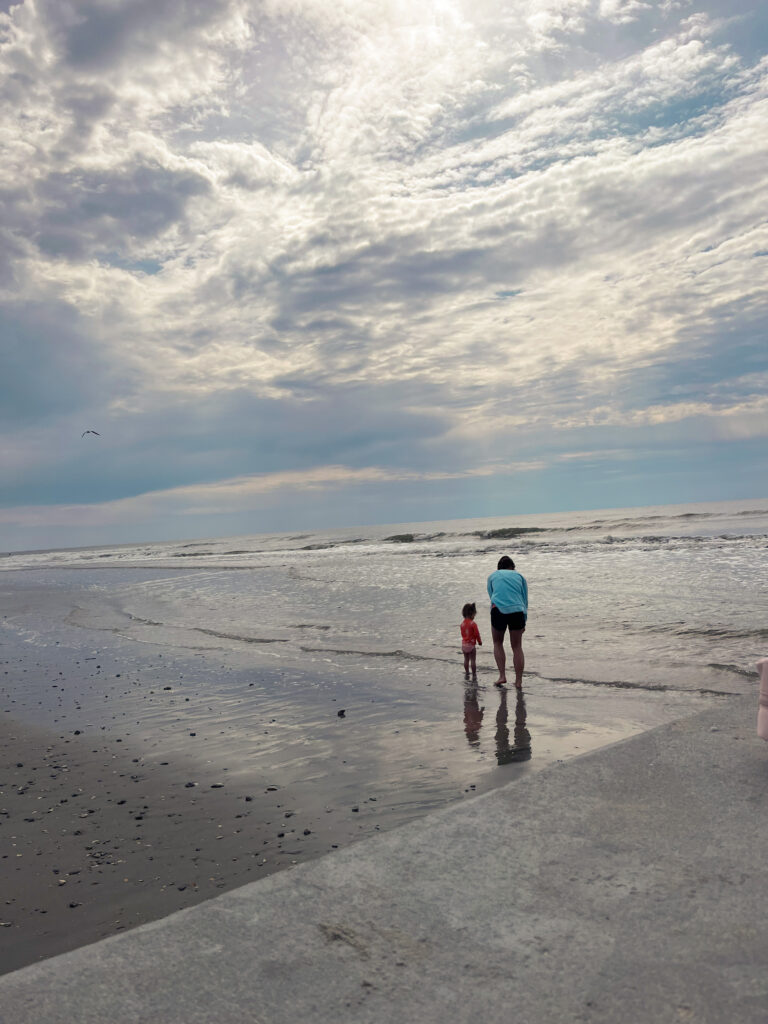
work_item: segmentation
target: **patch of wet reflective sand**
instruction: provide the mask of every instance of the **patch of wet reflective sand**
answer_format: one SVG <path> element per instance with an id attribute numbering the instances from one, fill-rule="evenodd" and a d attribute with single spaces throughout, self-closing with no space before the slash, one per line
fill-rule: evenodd
<path id="1" fill-rule="evenodd" d="M 393 670 L 375 659 L 363 667 L 332 660 L 271 668 L 265 659 L 257 667 L 239 652 L 194 653 L 140 646 L 111 633 L 101 635 L 65 629 L 43 636 L 4 631 L 0 672 L 0 833 L 3 873 L 10 881 L 0 909 L 0 963 L 4 972 L 145 922 L 376 833 L 419 818 L 429 812 L 695 711 L 721 698 L 688 693 L 614 689 L 528 677 L 522 694 L 491 686 L 495 673 L 482 672 L 477 687 L 465 683 L 460 663 Z"/>

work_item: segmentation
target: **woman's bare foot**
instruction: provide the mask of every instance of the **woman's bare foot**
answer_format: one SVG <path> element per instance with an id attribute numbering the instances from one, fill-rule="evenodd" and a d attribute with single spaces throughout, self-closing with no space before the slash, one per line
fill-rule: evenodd
<path id="1" fill-rule="evenodd" d="M 500 680 L 495 681 L 493 685 L 497 687 L 500 687 L 506 685 L 506 679 L 498 679 Z"/>

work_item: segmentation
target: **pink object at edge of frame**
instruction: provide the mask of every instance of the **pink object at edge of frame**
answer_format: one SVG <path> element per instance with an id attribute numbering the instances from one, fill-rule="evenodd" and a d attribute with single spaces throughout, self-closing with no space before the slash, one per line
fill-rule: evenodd
<path id="1" fill-rule="evenodd" d="M 768 658 L 764 658 L 757 662 L 757 667 L 760 678 L 760 684 L 758 714 L 757 725 L 757 734 L 761 738 L 768 741 Z"/>

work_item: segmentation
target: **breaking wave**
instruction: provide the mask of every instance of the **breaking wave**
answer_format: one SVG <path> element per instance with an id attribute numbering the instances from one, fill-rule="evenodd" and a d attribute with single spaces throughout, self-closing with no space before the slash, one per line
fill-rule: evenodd
<path id="1" fill-rule="evenodd" d="M 707 667 L 722 671 L 726 671 L 740 676 L 753 677 L 757 675 L 756 670 L 749 670 L 735 664 L 708 663 Z"/>
<path id="2" fill-rule="evenodd" d="M 768 640 L 768 628 L 734 629 L 723 627 L 690 627 L 677 623 L 672 624 L 659 624 L 646 627 L 647 632 L 664 633 L 682 637 L 695 637 L 707 639 Z"/>

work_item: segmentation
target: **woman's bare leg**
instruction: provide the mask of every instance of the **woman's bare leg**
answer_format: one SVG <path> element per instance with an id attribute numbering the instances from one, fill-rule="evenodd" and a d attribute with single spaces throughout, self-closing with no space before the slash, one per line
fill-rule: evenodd
<path id="1" fill-rule="evenodd" d="M 523 630 L 514 630 L 510 629 L 510 641 L 512 649 L 514 670 L 515 670 L 515 685 L 518 690 L 522 689 L 522 682 L 525 664 L 524 652 L 522 645 L 522 640 Z"/>
<path id="2" fill-rule="evenodd" d="M 499 672 L 499 678 L 494 685 L 501 685 L 506 683 L 506 675 L 505 671 L 506 665 L 506 656 L 503 645 L 504 633 L 497 630 L 491 626 L 494 649 L 494 656 Z"/>

